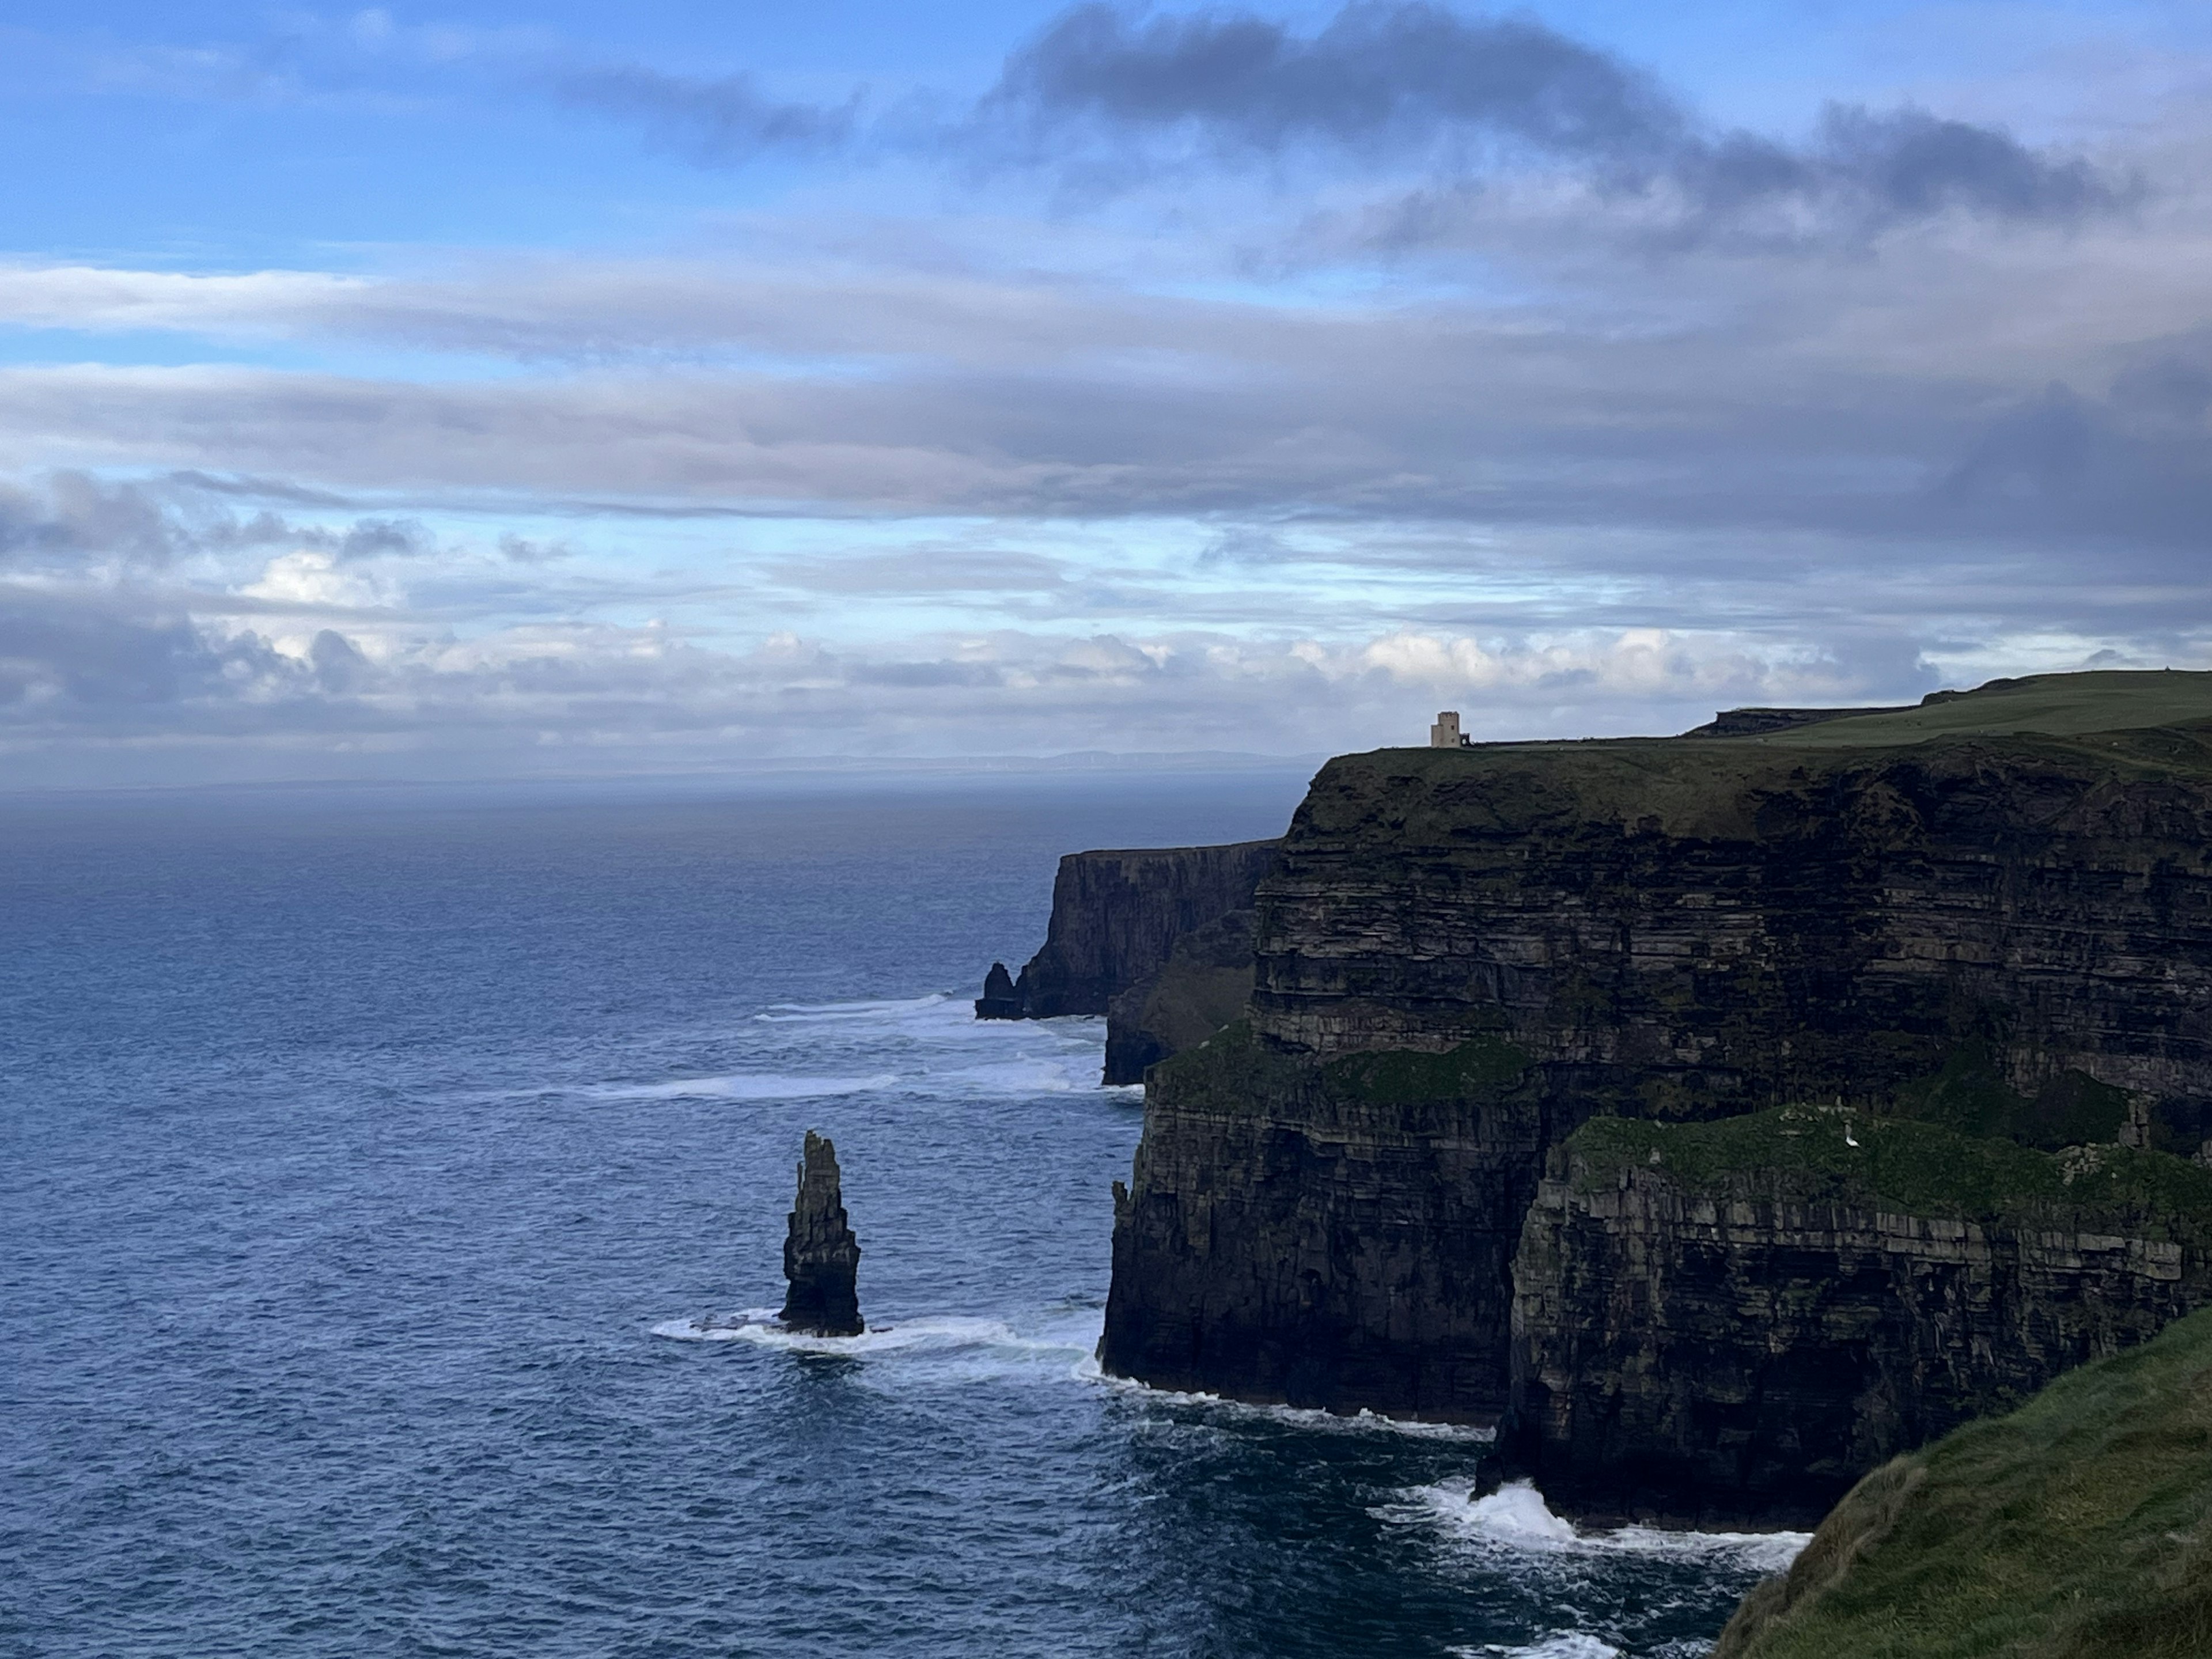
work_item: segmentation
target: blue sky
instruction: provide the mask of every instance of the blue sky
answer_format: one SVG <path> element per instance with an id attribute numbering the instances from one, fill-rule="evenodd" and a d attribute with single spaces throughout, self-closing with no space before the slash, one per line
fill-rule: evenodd
<path id="1" fill-rule="evenodd" d="M 1417 738 L 1438 706 L 1493 737 L 1676 729 L 1733 702 L 1884 699 L 2036 668 L 2212 662 L 2205 553 L 2212 398 L 2212 12 L 2185 4 L 1118 8 L 512 4 L 359 9 L 23 4 L 0 27 L 0 141 L 9 210 L 0 258 L 0 767 L 15 784 L 702 769 L 817 755 L 1328 750 Z"/>

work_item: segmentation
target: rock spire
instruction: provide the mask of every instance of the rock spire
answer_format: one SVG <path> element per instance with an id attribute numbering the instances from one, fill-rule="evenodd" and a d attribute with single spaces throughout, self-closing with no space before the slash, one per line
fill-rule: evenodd
<path id="1" fill-rule="evenodd" d="M 812 1334 L 841 1336 L 859 1334 L 866 1328 L 857 1305 L 856 1273 L 860 1250 L 842 1203 L 841 1176 L 832 1141 L 809 1130 L 805 1137 L 794 1207 L 789 1215 L 783 1270 L 790 1285 L 781 1317 L 788 1328 Z"/>

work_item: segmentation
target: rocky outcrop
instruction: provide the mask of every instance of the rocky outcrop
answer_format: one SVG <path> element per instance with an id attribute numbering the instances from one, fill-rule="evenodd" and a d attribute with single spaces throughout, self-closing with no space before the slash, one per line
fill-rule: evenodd
<path id="1" fill-rule="evenodd" d="M 1917 1123 L 1874 1119 L 1832 1108 L 1783 1109 L 1718 1124 L 1674 1127 L 1613 1119 L 1594 1121 L 1558 1150 L 1526 1221 L 1514 1268 L 1513 1407 L 1500 1437 L 1507 1468 L 1534 1476 L 1549 1500 L 1586 1514 L 1699 1522 L 1811 1525 L 1863 1474 L 1970 1420 L 2011 1409 L 2074 1365 L 2136 1345 L 2212 1299 L 2212 1172 L 2165 1155 L 2112 1146 L 2048 1155 Z"/>
<path id="2" fill-rule="evenodd" d="M 1013 990 L 1024 1018 L 1106 1014 L 1114 998 L 1162 969 L 1179 939 L 1234 911 L 1251 908 L 1258 884 L 1274 866 L 1280 842 L 1263 841 L 1212 847 L 1086 852 L 1065 855 L 1059 865 L 1046 943 L 1022 971 Z"/>
<path id="3" fill-rule="evenodd" d="M 2212 677 L 2091 675 L 2055 688 L 2049 678 L 1894 714 L 1853 714 L 1753 736 L 1388 750 L 1333 760 L 1316 778 L 1257 900 L 1250 1022 L 1152 1068 L 1143 1140 L 1116 1211 L 1114 1279 L 1101 1357 L 1108 1370 L 1166 1385 L 1335 1408 L 1479 1420 L 1509 1404 L 1513 1256 L 1551 1148 L 1593 1116 L 1702 1121 L 1802 1101 L 1923 1116 L 2043 1143 L 2091 1122 L 2114 1138 L 2192 1154 L 2212 1130 Z"/>
<path id="4" fill-rule="evenodd" d="M 982 994 L 974 1004 L 975 1017 L 980 1019 L 1018 1019 L 1024 1018 L 1023 1005 L 1012 978 L 1003 963 L 994 961 L 986 977 Z"/>
<path id="5" fill-rule="evenodd" d="M 789 1287 L 781 1312 L 782 1323 L 793 1331 L 827 1336 L 858 1335 L 866 1328 L 857 1304 L 856 1273 L 861 1252 L 842 1203 L 841 1176 L 832 1141 L 809 1130 L 805 1136 L 794 1209 L 789 1214 L 783 1267 Z"/>
<path id="6" fill-rule="evenodd" d="M 1165 963 L 1112 1000 L 1109 1006 L 1103 1081 L 1109 1085 L 1141 1083 L 1149 1066 L 1197 1045 L 1246 1015 L 1254 981 L 1254 912 L 1243 908 L 1178 938 Z"/>

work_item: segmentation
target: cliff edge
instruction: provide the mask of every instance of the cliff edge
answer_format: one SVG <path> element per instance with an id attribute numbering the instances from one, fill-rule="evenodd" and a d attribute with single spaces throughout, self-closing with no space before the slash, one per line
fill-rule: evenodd
<path id="1" fill-rule="evenodd" d="M 1876 1118 L 1832 1108 L 1790 1108 L 1702 1125 L 1595 1119 L 1558 1149 L 1526 1220 L 1514 1267 L 1512 1411 L 1499 1437 L 1506 1465 L 1534 1478 L 1548 1499 L 1587 1516 L 1705 1524 L 1813 1524 L 1865 1472 L 1972 1420 L 2019 1405 L 2067 1370 L 2145 1341 L 2176 1319 L 2212 1304 L 2212 1170 L 2161 1153 L 2108 1144 L 2047 1153 L 1916 1121 Z"/>
<path id="2" fill-rule="evenodd" d="M 1250 909 L 1258 883 L 1273 869 L 1281 843 L 1272 840 L 1195 848 L 1089 851 L 1063 856 L 1057 870 L 1046 943 L 1021 970 L 1012 994 L 1026 1018 L 1108 1014 L 1113 1000 L 1165 966 L 1178 940 L 1236 911 Z"/>
<path id="3" fill-rule="evenodd" d="M 2039 1659 L 2197 1659 L 2212 1650 L 2212 1312 L 2179 1321 L 2149 1344 L 2074 1370 L 2014 1413 L 1975 1424 L 1869 1474 L 1828 1516 L 1788 1574 L 1754 1588 L 1722 1635 L 1711 1659 L 1979 1659 L 1993 1654 Z"/>
<path id="4" fill-rule="evenodd" d="M 1688 1124 L 1811 1103 L 2048 1146 L 2076 1136 L 2194 1156 L 2212 1135 L 2212 675 L 2102 673 L 2039 677 L 1922 704 L 1729 735 L 1380 751 L 1332 760 L 1317 776 L 1254 902 L 1255 981 L 1249 1019 L 1153 1068 L 1132 1180 L 1117 1194 L 1113 1284 L 1100 1358 L 1117 1375 L 1253 1400 L 1457 1420 L 1490 1420 L 1510 1403 L 1514 1259 L 1553 1147 L 1596 1116 Z"/>

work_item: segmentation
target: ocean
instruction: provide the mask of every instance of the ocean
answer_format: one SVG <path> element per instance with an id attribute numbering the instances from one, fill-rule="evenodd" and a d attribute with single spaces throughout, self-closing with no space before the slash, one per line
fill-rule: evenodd
<path id="1" fill-rule="evenodd" d="M 968 1006 L 992 959 L 1018 964 L 1042 940 L 1056 857 L 1079 848 L 1185 844 L 1279 834 L 1304 787 L 1302 773 L 1231 772 L 777 780 L 718 787 L 303 789 L 36 797 L 0 801 L 0 1655 L 15 1656 L 1198 1656 L 1480 1655 L 1684 1659 L 1702 1652 L 1746 1586 L 1789 1559 L 1801 1538 L 1575 1533 L 1524 1488 L 1470 1502 L 1474 1435 L 1162 1395 L 1101 1378 L 1091 1358 L 1108 1285 L 1112 1180 L 1125 1174 L 1142 1124 L 1140 1091 L 1098 1086 L 1103 1022 L 976 1023 Z M 870 1332 L 842 1342 L 716 1328 L 781 1298 L 781 1244 L 806 1129 L 836 1141 Z"/>

